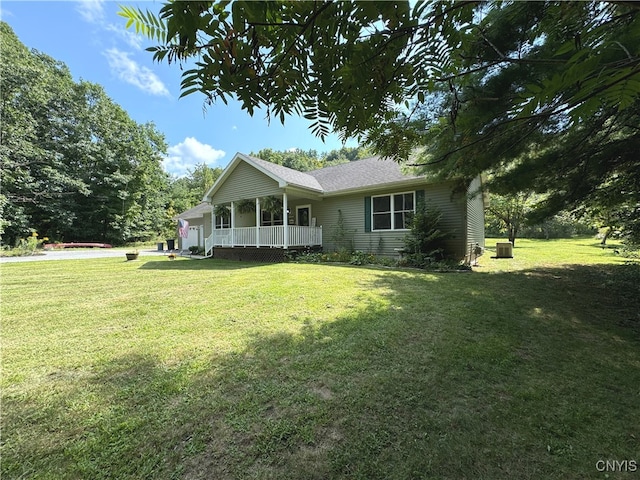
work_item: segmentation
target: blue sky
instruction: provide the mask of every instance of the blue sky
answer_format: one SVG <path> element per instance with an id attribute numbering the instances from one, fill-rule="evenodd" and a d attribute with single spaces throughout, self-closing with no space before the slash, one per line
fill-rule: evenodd
<path id="1" fill-rule="evenodd" d="M 130 117 L 140 123 L 152 121 L 165 136 L 169 148 L 167 157 L 164 162 L 165 170 L 174 175 L 182 176 L 197 163 L 204 163 L 213 167 L 225 167 L 236 152 L 247 153 L 265 148 L 284 150 L 296 148 L 324 152 L 343 146 L 337 136 L 332 135 L 323 142 L 312 134 L 305 119 L 297 117 L 288 117 L 283 127 L 277 119 L 269 124 L 260 111 L 251 117 L 235 102 L 207 107 L 204 112 L 203 97 L 196 93 L 179 100 L 181 69 L 176 65 L 159 64 L 152 61 L 152 54 L 143 49 L 153 44 L 129 30 L 125 30 L 126 20 L 116 14 L 120 5 L 135 6 L 157 13 L 163 2 L 149 1 L 145 2 L 92 0 L 74 1 L 19 1 L 3 0 L 0 6 L 0 18 L 10 25 L 22 43 L 65 63 L 69 68 L 75 80 L 85 80 L 102 85 L 111 99 L 127 111 Z M 346 146 L 357 146 L 356 141 L 349 141 Z"/>

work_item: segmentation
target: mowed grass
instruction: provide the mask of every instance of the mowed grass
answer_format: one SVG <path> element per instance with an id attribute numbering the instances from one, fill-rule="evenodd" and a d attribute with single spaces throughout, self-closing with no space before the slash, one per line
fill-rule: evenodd
<path id="1" fill-rule="evenodd" d="M 517 241 L 514 259 L 491 259 L 489 250 L 472 273 L 443 273 L 319 264 L 259 264 L 147 257 L 133 263 L 117 259 L 2 264 L 2 478 L 59 479 L 428 479 L 637 478 L 638 471 L 599 472 L 600 460 L 640 461 L 640 298 L 638 266 L 626 265 L 613 249 L 601 249 L 593 239 L 566 241 Z"/>

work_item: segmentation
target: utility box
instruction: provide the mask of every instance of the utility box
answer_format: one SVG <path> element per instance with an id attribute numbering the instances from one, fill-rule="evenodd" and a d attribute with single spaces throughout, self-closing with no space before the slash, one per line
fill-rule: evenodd
<path id="1" fill-rule="evenodd" d="M 513 246 L 511 242 L 497 242 L 496 245 L 496 258 L 513 258 Z"/>

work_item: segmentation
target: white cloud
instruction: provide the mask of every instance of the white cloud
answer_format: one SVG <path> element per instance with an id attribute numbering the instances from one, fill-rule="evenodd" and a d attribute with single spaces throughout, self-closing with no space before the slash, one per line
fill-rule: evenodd
<path id="1" fill-rule="evenodd" d="M 104 10 L 103 5 L 105 0 L 78 0 L 77 10 L 85 21 L 92 23 L 97 23 L 102 21 L 104 17 Z"/>
<path id="2" fill-rule="evenodd" d="M 169 91 L 156 74 L 146 67 L 140 65 L 129 57 L 129 53 L 121 51 L 116 48 L 112 48 L 105 51 L 104 53 L 112 70 L 120 79 L 137 87 L 149 94 L 161 96 L 170 96 Z"/>
<path id="3" fill-rule="evenodd" d="M 0 21 L 5 17 L 10 17 L 14 15 L 9 11 L 4 9 L 3 9 L 1 5 L 0 6 Z"/>
<path id="4" fill-rule="evenodd" d="M 125 29 L 124 26 L 120 26 L 115 24 L 107 24 L 103 27 L 106 31 L 114 33 L 119 37 L 131 47 L 137 50 L 142 50 L 142 44 L 144 40 L 143 36 L 135 33 L 135 31 Z"/>
<path id="5" fill-rule="evenodd" d="M 195 137 L 186 137 L 184 141 L 168 148 L 168 156 L 164 159 L 163 163 L 165 170 L 169 173 L 180 177 L 184 176 L 198 164 L 205 164 L 208 166 L 213 167 L 217 161 L 223 158 L 226 154 L 224 151 L 215 149 L 210 145 L 199 142 Z"/>

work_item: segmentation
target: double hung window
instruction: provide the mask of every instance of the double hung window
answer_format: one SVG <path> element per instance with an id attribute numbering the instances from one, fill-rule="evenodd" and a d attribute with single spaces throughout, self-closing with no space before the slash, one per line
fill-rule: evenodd
<path id="1" fill-rule="evenodd" d="M 230 215 L 228 214 L 226 215 L 216 215 L 215 218 L 215 228 L 217 229 L 230 228 Z"/>
<path id="2" fill-rule="evenodd" d="M 403 230 L 409 228 L 415 211 L 415 192 L 403 193 L 371 197 L 372 205 L 372 222 L 373 230 Z"/>

